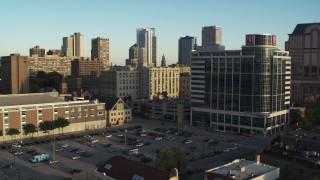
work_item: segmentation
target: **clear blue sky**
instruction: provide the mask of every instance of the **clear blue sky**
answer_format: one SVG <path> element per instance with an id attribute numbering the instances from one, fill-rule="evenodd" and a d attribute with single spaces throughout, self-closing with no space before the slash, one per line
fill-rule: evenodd
<path id="1" fill-rule="evenodd" d="M 62 37 L 68 36 L 76 32 L 81 32 L 85 37 L 85 55 L 90 57 L 91 39 L 99 36 L 110 39 L 110 58 L 114 65 L 124 65 L 128 54 L 128 48 L 136 42 L 136 28 L 144 28 L 155 27 L 157 40 L 157 58 L 159 63 L 163 54 L 165 54 L 168 65 L 177 62 L 178 50 L 178 39 L 187 35 L 197 37 L 198 45 L 201 45 L 201 27 L 215 25 L 222 27 L 222 40 L 227 49 L 240 49 L 244 42 L 245 34 L 256 33 L 268 33 L 277 35 L 277 43 L 283 50 L 285 42 L 297 23 L 305 23 L 320 22 L 320 0 L 204 0 L 107 0 L 7 0 L 0 1 L 0 56 L 5 56 L 11 53 L 19 53 L 23 55 L 28 55 L 29 49 L 37 44 L 46 49 L 60 49 L 62 42 Z"/>

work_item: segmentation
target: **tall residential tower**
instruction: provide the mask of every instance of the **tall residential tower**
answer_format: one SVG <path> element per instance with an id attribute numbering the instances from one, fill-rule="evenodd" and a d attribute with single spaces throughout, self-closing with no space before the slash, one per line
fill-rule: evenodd
<path id="1" fill-rule="evenodd" d="M 64 37 L 63 40 L 63 44 L 61 48 L 64 53 L 65 56 L 73 57 L 71 56 L 79 57 L 83 57 L 84 55 L 84 36 L 79 33 L 74 33 L 74 35 L 72 35 L 69 37 Z"/>
<path id="2" fill-rule="evenodd" d="M 101 59 L 103 62 L 104 69 L 108 69 L 111 65 L 109 58 L 109 39 L 105 38 L 98 37 L 91 40 L 91 58 L 94 59 L 94 58 Z"/>

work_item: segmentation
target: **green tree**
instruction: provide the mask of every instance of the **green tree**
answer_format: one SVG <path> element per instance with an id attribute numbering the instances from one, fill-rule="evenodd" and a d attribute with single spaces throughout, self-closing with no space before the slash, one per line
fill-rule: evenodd
<path id="1" fill-rule="evenodd" d="M 28 124 L 26 124 L 23 128 L 25 136 L 26 135 L 30 135 L 31 133 L 33 138 L 33 133 L 37 132 L 37 129 L 35 125 L 31 123 Z"/>
<path id="2" fill-rule="evenodd" d="M 20 131 L 18 129 L 14 128 L 10 128 L 10 130 L 9 128 L 6 134 L 11 136 L 13 140 L 13 136 L 15 139 L 15 136 L 20 134 Z"/>
<path id="3" fill-rule="evenodd" d="M 55 128 L 59 128 L 59 134 L 60 132 L 60 128 L 62 131 L 62 135 L 63 133 L 63 128 L 69 126 L 70 122 L 66 119 L 64 118 L 60 118 L 60 117 L 56 120 L 54 120 L 54 124 Z"/>
<path id="4" fill-rule="evenodd" d="M 175 168 L 176 162 L 175 164 L 175 159 L 174 154 L 171 149 L 167 146 L 166 146 L 162 148 L 161 147 L 159 154 L 158 152 L 157 157 L 155 161 L 155 166 L 162 170 L 171 171 L 172 168 Z"/>
<path id="5" fill-rule="evenodd" d="M 48 132 L 48 135 L 50 131 L 55 129 L 55 127 L 53 121 L 44 121 L 39 124 L 39 128 L 41 131 Z"/>
<path id="6" fill-rule="evenodd" d="M 171 168 L 176 168 L 179 170 L 181 170 L 181 168 L 185 168 L 187 166 L 188 160 L 183 149 L 182 149 L 178 146 L 170 147 L 166 146 L 162 148 L 161 148 L 160 152 L 157 155 L 155 162 L 156 167 L 157 167 L 163 170 L 171 171 L 173 169 Z"/>
<path id="7" fill-rule="evenodd" d="M 171 149 L 175 158 L 176 166 L 177 169 L 180 170 L 181 170 L 181 169 L 186 167 L 188 163 L 188 160 L 184 150 L 181 147 L 177 146 L 173 146 Z"/>

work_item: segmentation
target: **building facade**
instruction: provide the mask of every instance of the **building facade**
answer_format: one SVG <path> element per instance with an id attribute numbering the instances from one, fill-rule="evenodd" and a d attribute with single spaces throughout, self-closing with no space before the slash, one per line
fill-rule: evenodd
<path id="1" fill-rule="evenodd" d="M 180 84 L 179 91 L 179 98 L 184 99 L 190 99 L 191 97 L 191 74 L 187 72 L 183 73 L 180 73 L 180 79 L 179 86 Z"/>
<path id="2" fill-rule="evenodd" d="M 7 94 L 19 94 L 28 93 L 29 91 L 29 75 L 28 68 L 29 70 L 28 61 L 28 57 L 26 56 L 20 56 L 20 54 L 12 54 L 9 56 L 2 56 L 1 59 L 1 76 L 2 84 L 1 82 L 2 88 L 2 93 Z"/>
<path id="3" fill-rule="evenodd" d="M 242 50 L 234 51 L 225 51 L 193 52 L 191 63 L 191 100 L 193 104 L 192 113 L 192 122 L 199 125 L 209 126 L 215 129 L 226 131 L 245 133 L 269 134 L 283 130 L 288 121 L 288 116 L 290 101 L 290 93 L 291 61 L 288 52 L 280 50 L 276 45 L 276 39 L 275 35 L 259 34 L 246 35 L 246 45 L 242 47 Z"/>
<path id="4" fill-rule="evenodd" d="M 34 124 L 37 128 L 40 122 L 56 120 L 58 118 L 66 118 L 70 123 L 70 125 L 64 128 L 64 132 L 73 132 L 94 129 L 106 128 L 106 123 L 105 104 L 97 101 L 69 101 L 67 102 L 59 98 L 58 93 L 36 93 L 34 94 L 8 95 L 0 95 L 0 129 L 2 133 L 2 137 L 0 137 L 0 141 L 13 140 L 10 136 L 6 135 L 6 131 L 10 128 L 17 128 L 21 133 L 15 137 L 18 139 L 29 137 L 23 135 L 23 127 L 27 124 Z M 41 136 L 46 135 L 40 131 L 34 134 L 36 136 Z M 59 133 L 56 129 L 54 133 Z"/>
<path id="5" fill-rule="evenodd" d="M 43 57 L 45 56 L 45 49 L 38 47 L 40 46 L 35 46 L 34 48 L 30 48 L 29 53 L 30 57 L 34 56 Z"/>
<path id="6" fill-rule="evenodd" d="M 185 37 L 181 37 L 179 40 L 178 47 L 178 62 L 179 64 L 190 65 L 191 55 L 191 51 L 194 50 L 195 50 L 197 42 L 195 41 L 198 40 L 194 37 L 186 36 Z"/>
<path id="7" fill-rule="evenodd" d="M 130 96 L 132 100 L 133 99 L 138 99 L 139 97 L 139 72 L 137 69 L 126 67 L 119 69 L 114 69 L 106 71 L 102 71 L 101 74 L 101 95 L 106 97 L 110 96 L 113 97 L 124 98 Z"/>
<path id="8" fill-rule="evenodd" d="M 140 90 L 139 97 L 141 99 L 152 99 L 161 95 L 165 92 L 168 97 L 174 98 L 178 98 L 179 96 L 179 82 L 180 72 L 179 68 L 170 68 L 154 67 L 150 68 L 144 67 L 139 69 L 140 73 L 139 90 Z"/>
<path id="9" fill-rule="evenodd" d="M 202 46 L 223 45 L 222 44 L 222 28 L 218 26 L 206 26 L 202 28 Z"/>
<path id="10" fill-rule="evenodd" d="M 47 55 L 53 55 L 61 57 L 65 56 L 64 55 L 63 51 L 59 49 L 50 49 L 47 53 Z"/>
<path id="11" fill-rule="evenodd" d="M 84 57 L 84 36 L 80 34 L 82 33 L 76 32 L 78 33 L 75 33 L 69 37 L 64 37 L 63 40 L 63 44 L 61 48 L 65 56 L 72 57 Z"/>
<path id="12" fill-rule="evenodd" d="M 102 60 L 98 59 L 92 59 L 94 60 L 89 59 L 81 58 L 80 59 L 76 59 L 72 61 L 71 62 L 71 78 L 75 79 L 80 78 L 82 79 L 82 87 L 85 88 L 89 88 L 93 90 L 98 92 L 100 89 L 100 77 L 101 71 L 103 71 L 103 64 Z"/>
<path id="13" fill-rule="evenodd" d="M 286 50 L 289 51 L 290 55 L 292 59 L 292 74 L 291 99 L 292 103 L 314 103 L 319 104 L 320 102 L 319 95 L 320 97 L 320 32 L 320 23 L 308 23 L 306 24 L 298 24 L 295 28 L 291 34 L 289 34 L 289 39 L 286 43 Z"/>
<path id="14" fill-rule="evenodd" d="M 155 29 L 153 28 L 140 28 L 138 29 L 137 30 L 137 45 L 142 48 L 145 48 L 146 50 L 146 56 L 147 66 L 152 67 L 156 67 L 157 64 L 156 59 L 156 42 Z"/>
<path id="15" fill-rule="evenodd" d="M 182 124 L 187 123 L 187 122 L 190 118 L 190 110 L 191 104 L 189 100 L 174 99 L 150 100 L 145 99 L 143 100 L 134 100 L 132 104 L 132 110 L 134 114 L 154 119 L 163 120 L 175 121 L 180 123 Z"/>
<path id="16" fill-rule="evenodd" d="M 28 58 L 29 70 L 29 75 L 34 76 L 36 76 L 39 71 L 43 71 L 47 73 L 56 71 L 57 72 L 65 76 L 65 77 L 71 75 L 71 61 L 74 59 L 70 57 L 60 57 L 56 55 L 48 55 L 44 57 L 30 57 Z"/>
<path id="17" fill-rule="evenodd" d="M 129 57 L 130 58 L 126 59 L 126 66 L 130 66 L 136 68 L 138 67 L 139 59 L 139 51 L 140 47 L 136 44 L 132 45 L 129 49 Z M 145 58 L 145 55 L 144 56 Z"/>
<path id="18" fill-rule="evenodd" d="M 103 62 L 104 69 L 106 69 L 110 68 L 111 65 L 109 57 L 109 39 L 105 38 L 98 37 L 91 40 L 91 58 L 94 59 L 94 58 L 101 59 Z"/>

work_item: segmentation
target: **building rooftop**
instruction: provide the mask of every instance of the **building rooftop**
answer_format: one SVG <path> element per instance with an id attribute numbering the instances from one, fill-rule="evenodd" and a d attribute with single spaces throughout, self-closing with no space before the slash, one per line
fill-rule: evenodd
<path id="1" fill-rule="evenodd" d="M 156 168 L 151 166 L 146 165 L 134 160 L 131 160 L 125 157 L 121 156 L 114 156 L 109 159 L 102 164 L 98 167 L 97 167 L 96 171 L 101 173 L 105 173 L 105 175 L 111 177 L 115 179 L 133 179 L 146 180 L 150 179 L 155 180 L 161 180 L 170 179 L 170 173 Z"/>
<path id="2" fill-rule="evenodd" d="M 206 171 L 208 173 L 219 175 L 226 178 L 227 179 L 234 179 L 239 180 L 244 179 L 248 179 L 262 175 L 279 168 L 275 167 L 262 163 L 257 163 L 253 161 L 250 161 L 242 159 L 237 159 L 232 162 L 219 167 L 214 168 Z"/>
<path id="3" fill-rule="evenodd" d="M 33 94 L 29 94 L 11 95 L 0 95 L 0 106 L 9 106 L 22 105 L 35 104 L 52 103 L 59 102 L 63 102 L 65 101 L 57 97 L 52 96 L 52 95 L 44 93 L 35 93 Z"/>
<path id="4" fill-rule="evenodd" d="M 115 105 L 121 98 L 113 97 L 106 97 L 98 95 L 93 95 L 90 99 L 91 101 L 96 99 L 100 102 L 105 103 L 105 106 L 106 110 L 111 110 Z"/>
<path id="5" fill-rule="evenodd" d="M 320 23 L 307 23 L 303 24 L 297 24 L 293 32 L 292 31 L 292 35 L 295 35 L 304 34 L 305 29 L 309 26 L 314 25 L 320 25 Z"/>

